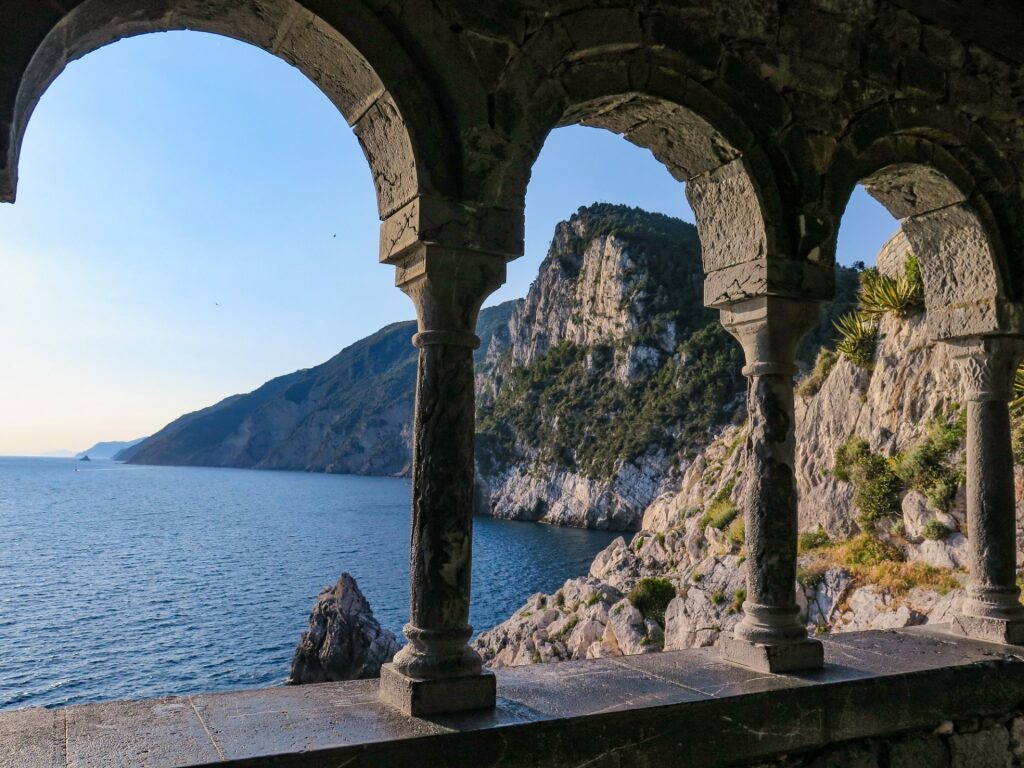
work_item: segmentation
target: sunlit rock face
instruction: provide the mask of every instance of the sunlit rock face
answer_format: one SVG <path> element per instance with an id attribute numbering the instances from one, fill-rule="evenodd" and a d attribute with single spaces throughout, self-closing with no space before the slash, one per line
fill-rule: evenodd
<path id="1" fill-rule="evenodd" d="M 302 635 L 293 658 L 289 684 L 301 684 L 370 678 L 379 677 L 381 665 L 390 661 L 399 648 L 399 643 L 393 633 L 381 627 L 353 577 L 344 572 L 335 586 L 324 589 L 319 595 L 310 617 L 309 629 Z"/>

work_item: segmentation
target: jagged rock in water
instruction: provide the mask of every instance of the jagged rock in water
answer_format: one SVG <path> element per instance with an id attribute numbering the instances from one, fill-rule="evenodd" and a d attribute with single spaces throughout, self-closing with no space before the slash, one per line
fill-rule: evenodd
<path id="1" fill-rule="evenodd" d="M 343 573 L 336 585 L 321 590 L 310 617 L 309 630 L 303 633 L 293 658 L 289 684 L 303 684 L 379 677 L 381 665 L 391 660 L 400 647 L 394 634 L 380 626 L 354 578 L 349 573 Z"/>

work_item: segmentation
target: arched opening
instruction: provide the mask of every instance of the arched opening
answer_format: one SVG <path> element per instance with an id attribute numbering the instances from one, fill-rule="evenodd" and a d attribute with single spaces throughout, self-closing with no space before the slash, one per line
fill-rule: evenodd
<path id="1" fill-rule="evenodd" d="M 475 646 L 489 664 L 499 666 L 709 645 L 741 619 L 746 590 L 744 522 L 740 507 L 745 415 L 742 353 L 711 308 L 754 295 L 767 286 L 769 256 L 780 249 L 779 236 L 766 228 L 763 198 L 741 153 L 703 117 L 668 101 L 638 94 L 583 100 L 567 109 L 558 125 L 600 127 L 640 147 L 637 159 L 655 160 L 676 183 L 664 183 L 657 209 L 683 213 L 688 222 L 624 206 L 588 205 L 556 227 L 548 254 L 527 298 L 481 372 L 477 452 L 478 470 L 489 485 L 492 514 L 501 517 L 640 532 L 615 541 L 593 561 L 587 578 L 571 578 L 555 593 L 535 595 L 503 625 L 482 635 Z M 620 194 L 603 200 L 632 203 L 630 168 L 616 165 Z M 531 242 L 531 201 L 538 173 L 527 192 L 527 243 Z M 554 142 L 564 130 L 583 143 L 582 128 L 561 127 L 547 139 Z"/>
<path id="2" fill-rule="evenodd" d="M 848 210 L 862 190 L 875 199 L 898 228 L 877 252 L 877 262 L 860 271 L 855 300 L 836 322 L 836 346 L 819 356 L 815 370 L 802 381 L 798 430 L 798 482 L 801 486 L 801 576 L 810 622 L 825 631 L 848 631 L 949 621 L 959 611 L 970 564 L 967 477 L 967 404 L 955 347 L 941 340 L 1013 332 L 1005 314 L 1006 294 L 995 240 L 984 223 L 984 205 L 932 163 L 887 162 L 864 173 L 844 216 L 839 242 L 852 219 Z"/>
<path id="3" fill-rule="evenodd" d="M 408 536 L 408 484 L 379 478 L 349 478 L 347 493 L 330 477 L 151 465 L 274 466 L 257 433 L 267 427 L 245 393 L 284 373 L 288 389 L 273 400 L 272 420 L 299 423 L 302 411 L 313 411 L 302 374 L 351 343 L 411 312 L 377 262 L 376 197 L 360 146 L 324 95 L 299 72 L 267 53 L 220 36 L 179 32 L 133 38 L 95 52 L 67 70 L 42 97 L 25 137 L 19 203 L 0 209 L 5 256 L 3 356 L 21 373 L 6 380 L 0 418 L 5 426 L 2 454 L 36 454 L 60 447 L 86 452 L 95 442 L 151 435 L 183 414 L 207 418 L 207 443 L 126 465 L 105 461 L 2 459 L 5 564 L 0 706 L 55 705 L 267 684 L 282 680 L 316 592 L 345 568 L 365 576 L 344 546 L 364 551 L 368 595 L 384 594 L 382 619 L 396 630 L 404 619 L 406 551 L 370 545 L 378 534 L 400 542 Z M 388 512 L 372 526 L 352 524 L 366 515 L 366 499 Z M 255 437 L 223 453 L 247 431 Z M 388 350 L 381 344 L 370 353 L 381 361 Z M 340 461 L 343 450 L 324 440 Z"/>

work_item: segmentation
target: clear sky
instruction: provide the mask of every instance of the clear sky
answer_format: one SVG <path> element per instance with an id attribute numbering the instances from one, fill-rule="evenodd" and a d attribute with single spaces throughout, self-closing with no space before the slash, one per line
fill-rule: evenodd
<path id="1" fill-rule="evenodd" d="M 393 270 L 376 262 L 378 222 L 370 173 L 352 132 L 336 109 L 301 73 L 266 52 L 224 38 L 183 32 L 139 37 L 114 44 L 71 64 L 44 96 L 30 122 L 23 147 L 17 204 L 0 206 L 0 390 L 0 454 L 36 454 L 61 449 L 82 450 L 98 440 L 129 439 L 151 433 L 182 413 L 204 407 L 230 394 L 249 391 L 271 377 L 322 362 L 347 345 L 390 322 L 414 317 L 411 302 L 393 286 Z M 581 206 L 600 201 L 631 204 L 694 221 L 682 188 L 649 153 L 605 131 L 576 127 L 553 132 L 535 168 L 528 195 L 526 255 L 509 266 L 509 281 L 488 304 L 524 295 L 547 248 L 554 225 Z M 870 260 L 897 223 L 859 189 L 847 211 L 840 237 L 840 261 Z"/>

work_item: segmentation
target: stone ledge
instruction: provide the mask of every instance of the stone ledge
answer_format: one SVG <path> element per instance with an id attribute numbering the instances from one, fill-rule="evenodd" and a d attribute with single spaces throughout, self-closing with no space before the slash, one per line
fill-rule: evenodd
<path id="1" fill-rule="evenodd" d="M 811 673 L 772 675 L 725 664 L 714 648 L 496 670 L 499 702 L 493 711 L 421 718 L 408 717 L 379 702 L 377 680 L 275 688 L 137 702 L 118 702 L 49 710 L 27 709 L 0 713 L 0 766 L 15 768 L 163 768 L 218 765 L 239 768 L 309 768 L 340 764 L 348 766 L 575 766 L 613 753 L 619 766 L 717 766 L 750 762 L 851 740 L 884 738 L 953 721 L 1008 714 L 1024 700 L 1024 657 L 1019 649 L 965 639 L 928 628 L 843 634 L 823 638 L 825 668 Z"/>

